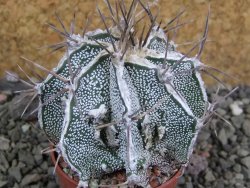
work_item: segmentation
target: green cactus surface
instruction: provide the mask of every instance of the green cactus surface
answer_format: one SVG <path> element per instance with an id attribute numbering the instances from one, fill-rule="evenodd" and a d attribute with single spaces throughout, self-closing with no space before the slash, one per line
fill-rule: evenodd
<path id="1" fill-rule="evenodd" d="M 163 28 L 152 19 L 149 30 L 139 37 L 134 32 L 136 18 L 136 9 L 141 3 L 135 0 L 129 9 L 125 11 L 125 7 L 120 6 L 121 11 L 126 15 L 117 15 L 121 20 L 114 21 L 114 25 L 104 30 L 98 29 L 87 33 L 83 36 L 70 33 L 66 33 L 67 51 L 51 74 L 37 87 L 40 98 L 39 121 L 42 128 L 49 138 L 55 145 L 59 153 L 69 165 L 78 175 L 80 180 L 79 187 L 87 187 L 91 178 L 99 178 L 103 175 L 120 170 L 125 169 L 129 186 L 138 185 L 144 187 L 148 186 L 149 182 L 147 171 L 151 166 L 159 166 L 162 172 L 168 174 L 174 170 L 173 164 L 187 165 L 198 132 L 203 124 L 203 118 L 208 103 L 205 89 L 199 70 L 203 65 L 197 56 L 190 58 L 176 50 L 176 45 L 167 36 Z M 115 14 L 114 8 L 110 7 L 111 15 Z M 100 13 L 102 19 L 106 26 L 103 15 Z M 142 6 L 143 11 L 149 10 Z M 149 12 L 149 17 L 153 15 Z"/>

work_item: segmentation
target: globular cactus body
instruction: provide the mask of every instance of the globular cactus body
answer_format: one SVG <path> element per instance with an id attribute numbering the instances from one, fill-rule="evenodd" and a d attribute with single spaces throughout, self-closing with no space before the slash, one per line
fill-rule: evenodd
<path id="1" fill-rule="evenodd" d="M 198 131 L 202 125 L 203 116 L 207 106 L 207 98 L 203 82 L 197 68 L 203 65 L 197 58 L 188 58 L 176 50 L 174 43 L 167 38 L 161 28 L 152 27 L 147 40 L 143 41 L 135 40 L 134 46 L 130 40 L 130 36 L 121 21 L 122 32 L 118 27 L 113 27 L 105 31 L 99 29 L 93 32 L 86 33 L 84 37 L 73 34 L 69 36 L 78 42 L 69 41 L 68 51 L 53 71 L 59 76 L 49 75 L 45 81 L 38 85 L 41 107 L 39 113 L 39 119 L 41 126 L 49 138 L 56 146 L 58 150 L 70 167 L 78 173 L 80 180 L 79 186 L 86 186 L 91 177 L 99 178 L 104 174 L 126 168 L 127 180 L 129 185 L 139 185 L 145 187 L 149 184 L 147 169 L 153 166 L 157 166 L 165 173 L 169 173 L 172 169 L 172 159 L 179 164 L 186 164 L 192 151 Z M 127 28 L 133 29 L 128 23 Z M 61 78 L 68 80 L 66 83 Z"/>

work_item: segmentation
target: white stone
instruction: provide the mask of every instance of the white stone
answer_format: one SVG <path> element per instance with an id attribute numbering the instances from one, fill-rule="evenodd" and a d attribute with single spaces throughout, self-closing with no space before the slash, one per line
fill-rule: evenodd
<path id="1" fill-rule="evenodd" d="M 21 128 L 23 133 L 25 133 L 29 130 L 30 126 L 29 124 L 24 124 L 24 126 L 23 124 Z"/>
<path id="2" fill-rule="evenodd" d="M 234 103 L 230 104 L 230 108 L 232 112 L 232 113 L 234 116 L 238 116 L 242 114 L 243 113 L 243 109 L 241 108 L 242 104 L 242 102 L 240 101 L 235 101 Z"/>

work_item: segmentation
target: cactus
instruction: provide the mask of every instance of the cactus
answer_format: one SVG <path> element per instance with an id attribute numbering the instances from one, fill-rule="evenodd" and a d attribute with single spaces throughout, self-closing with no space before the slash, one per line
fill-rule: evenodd
<path id="1" fill-rule="evenodd" d="M 36 86 L 40 98 L 39 117 L 39 123 L 51 142 L 53 142 L 59 154 L 79 176 L 79 187 L 86 187 L 92 177 L 99 178 L 103 175 L 123 169 L 126 169 L 127 182 L 129 186 L 136 185 L 146 187 L 149 183 L 147 170 L 156 165 L 164 174 L 171 174 L 175 169 L 186 165 L 192 152 L 196 137 L 205 120 L 204 115 L 208 108 L 208 102 L 204 84 L 201 78 L 200 72 L 206 66 L 199 61 L 207 33 L 207 21 L 203 38 L 185 55 L 177 51 L 175 43 L 166 35 L 171 31 L 156 22 L 156 16 L 140 1 L 134 0 L 127 11 L 122 2 L 116 6 L 119 12 L 106 1 L 109 8 L 113 27 L 108 27 L 105 18 L 98 9 L 101 18 L 105 26 L 105 30 L 98 29 L 91 32 L 85 32 L 83 36 L 65 31 L 60 33 L 65 37 L 67 50 L 57 66 L 53 71 L 47 71 L 50 73 L 45 80 Z M 150 23 L 149 28 L 144 27 L 141 32 L 136 34 L 136 27 L 140 19 L 138 12 L 138 6 L 147 13 Z M 187 57 L 196 47 L 200 48 L 197 56 L 191 58 Z M 53 29 L 57 30 L 54 26 L 50 25 Z"/>

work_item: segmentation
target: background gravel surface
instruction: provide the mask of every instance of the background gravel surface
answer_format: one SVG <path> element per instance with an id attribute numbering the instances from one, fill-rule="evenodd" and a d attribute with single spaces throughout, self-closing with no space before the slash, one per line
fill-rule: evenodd
<path id="1" fill-rule="evenodd" d="M 179 180 L 178 188 L 237 188 L 250 188 L 250 96 L 250 87 L 241 86 L 238 91 L 233 94 L 224 101 L 217 110 L 217 114 L 210 122 L 200 133 L 198 137 L 198 142 L 188 167 L 183 175 Z M 17 188 L 21 187 L 28 188 L 54 188 L 58 187 L 53 174 L 54 169 L 50 161 L 48 154 L 41 154 L 41 150 L 49 146 L 46 136 L 40 131 L 38 125 L 35 120 L 36 114 L 30 117 L 25 113 L 22 120 L 19 118 L 23 110 L 25 105 L 31 96 L 23 95 L 14 95 L 13 91 L 25 87 L 19 82 L 8 82 L 5 80 L 0 80 L 0 175 L 0 188 Z M 209 95 L 209 97 L 221 101 L 223 100 L 223 96 L 227 94 L 227 90 L 221 90 L 218 97 Z M 36 100 L 28 111 L 29 112 L 35 109 L 37 105 Z M 208 89 L 208 93 L 214 93 L 216 89 L 212 87 Z"/>

